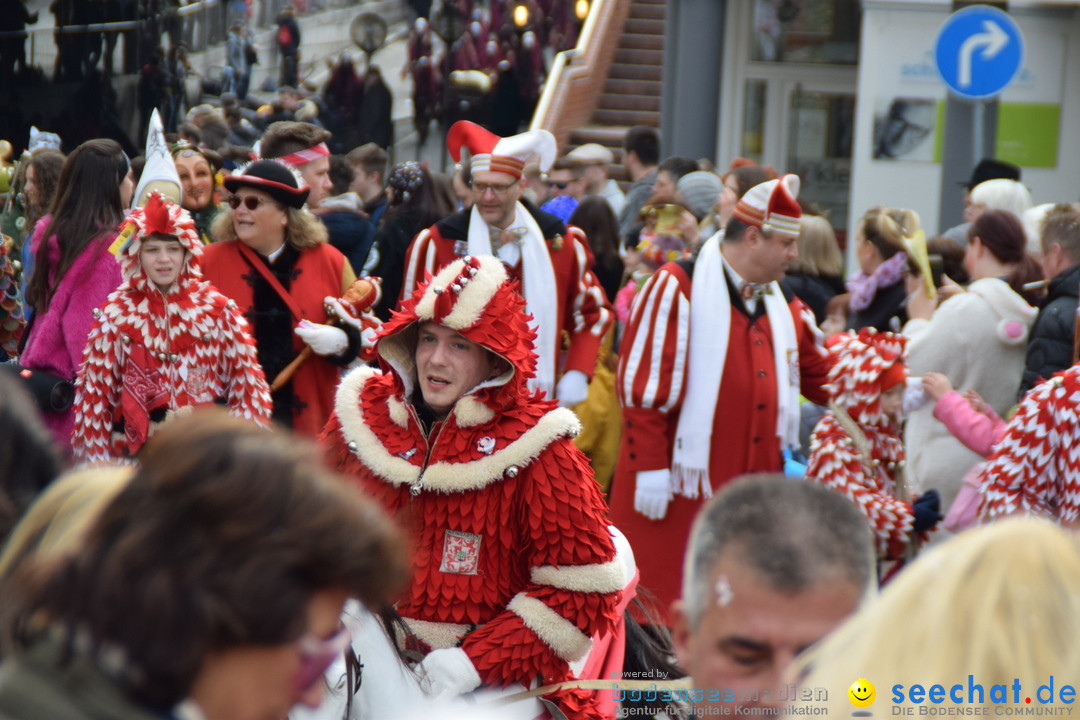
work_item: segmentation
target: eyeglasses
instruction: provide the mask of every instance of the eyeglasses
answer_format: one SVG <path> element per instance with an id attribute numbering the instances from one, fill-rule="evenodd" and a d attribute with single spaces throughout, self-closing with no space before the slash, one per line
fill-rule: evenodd
<path id="1" fill-rule="evenodd" d="M 507 184 L 483 183 L 473 183 L 473 189 L 476 194 L 483 196 L 489 190 L 497 197 L 504 197 L 518 181 L 516 180 Z"/>
<path id="2" fill-rule="evenodd" d="M 321 638 L 310 633 L 305 634 L 296 643 L 297 648 L 300 659 L 300 666 L 294 676 L 294 687 L 297 692 L 305 691 L 321 678 L 327 669 L 345 650 L 351 642 L 351 635 L 347 627 L 342 625 L 330 638 Z"/>
<path id="3" fill-rule="evenodd" d="M 270 201 L 254 196 L 247 196 L 242 198 L 233 194 L 228 200 L 229 206 L 234 210 L 239 208 L 242 203 L 249 211 L 254 211 L 263 204 Z"/>

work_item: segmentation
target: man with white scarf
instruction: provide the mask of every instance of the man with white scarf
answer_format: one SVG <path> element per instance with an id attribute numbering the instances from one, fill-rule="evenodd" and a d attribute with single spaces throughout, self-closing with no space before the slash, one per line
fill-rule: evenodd
<path id="1" fill-rule="evenodd" d="M 538 154 L 542 172 L 550 168 L 558 152 L 554 136 L 542 129 L 502 138 L 469 121 L 459 121 L 451 127 L 446 142 L 453 160 L 460 161 L 462 148 L 469 151 L 475 204 L 470 210 L 459 211 L 418 234 L 406 255 L 406 273 L 400 298 L 409 298 L 419 283 L 462 256 L 494 255 L 501 258 L 512 278 L 519 280 L 536 335 L 537 371 L 529 386 L 557 398 L 562 406 L 570 407 L 584 401 L 603 337 L 613 323 L 613 314 L 603 290 L 591 269 L 594 260 L 584 233 L 522 199 L 525 161 Z"/>
<path id="2" fill-rule="evenodd" d="M 798 444 L 799 394 L 824 405 L 828 398 L 823 388 L 830 364 L 811 310 L 795 296 L 786 295 L 778 282 L 798 253 L 796 239 L 799 233 L 798 176 L 786 175 L 751 188 L 739 202 L 726 229 L 705 242 L 696 258 L 664 264 L 643 286 L 634 301 L 620 351 L 617 388 L 624 415 L 620 452 L 610 497 L 610 517 L 632 542 L 641 572 L 641 581 L 665 607 L 678 596 L 679 575 L 671 571 L 682 557 L 688 529 L 700 505 L 734 477 L 747 472 L 780 472 L 784 447 Z"/>

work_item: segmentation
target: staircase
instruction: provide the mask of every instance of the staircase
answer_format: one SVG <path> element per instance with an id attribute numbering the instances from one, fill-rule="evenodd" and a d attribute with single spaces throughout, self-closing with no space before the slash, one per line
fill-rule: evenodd
<path id="1" fill-rule="evenodd" d="M 659 128 L 660 118 L 664 37 L 665 0 L 631 0 L 628 16 L 624 23 L 616 48 L 613 61 L 595 110 L 588 124 L 571 132 L 567 148 L 591 142 L 612 148 L 617 160 L 621 158 L 622 140 L 628 128 L 637 124 Z M 612 165 L 610 175 L 617 180 L 629 180 L 621 164 Z"/>

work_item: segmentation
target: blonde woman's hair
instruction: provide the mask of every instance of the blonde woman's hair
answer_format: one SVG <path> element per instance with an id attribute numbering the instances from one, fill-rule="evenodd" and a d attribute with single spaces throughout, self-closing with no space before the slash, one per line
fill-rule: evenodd
<path id="1" fill-rule="evenodd" d="M 883 259 L 888 259 L 898 252 L 905 250 L 903 238 L 909 236 L 921 227 L 921 222 L 917 213 L 913 210 L 880 206 L 875 206 L 868 211 L 859 222 L 858 233 L 879 250 Z"/>
<path id="2" fill-rule="evenodd" d="M 810 215 L 803 215 L 800 221 L 800 233 L 797 240 L 799 255 L 796 261 L 790 266 L 790 271 L 815 276 L 841 276 L 843 271 L 843 260 L 833 227 L 825 217 Z"/>
<path id="3" fill-rule="evenodd" d="M 300 209 L 284 206 L 280 206 L 288 215 L 288 224 L 286 228 L 286 242 L 295 249 L 300 251 L 314 247 L 327 241 L 328 233 L 321 221 L 305 208 Z M 225 204 L 223 211 L 216 216 L 211 227 L 212 234 L 216 241 L 225 242 L 237 239 L 233 222 L 233 211 Z"/>
<path id="4" fill-rule="evenodd" d="M 45 559 L 69 553 L 78 546 L 101 511 L 128 482 L 135 468 L 128 466 L 99 466 L 68 472 L 49 485 L 37 498 L 13 530 L 0 556 L 0 586 L 18 566 L 30 557 Z"/>
<path id="5" fill-rule="evenodd" d="M 924 553 L 821 644 L 798 659 L 794 670 L 800 687 L 827 690 L 828 717 L 848 716 L 853 709 L 846 689 L 861 677 L 875 684 L 878 698 L 874 714 L 887 717 L 895 686 L 902 685 L 904 704 L 911 704 L 907 694 L 913 684 L 944 686 L 945 698 L 937 707 L 956 707 L 948 692 L 960 683 L 963 706 L 990 705 L 992 685 L 1007 685 L 1010 704 L 1014 679 L 1021 681 L 1021 704 L 1054 675 L 1056 700 L 1061 683 L 1075 683 L 1080 674 L 1080 547 L 1076 538 L 1050 522 L 1033 518 L 1011 518 L 962 533 Z M 983 699 L 974 692 L 969 699 L 969 679 L 983 688 Z"/>

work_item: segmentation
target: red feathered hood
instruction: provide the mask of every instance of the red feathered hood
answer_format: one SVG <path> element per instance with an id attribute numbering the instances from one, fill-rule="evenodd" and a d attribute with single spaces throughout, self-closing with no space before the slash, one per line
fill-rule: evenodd
<path id="1" fill-rule="evenodd" d="M 829 373 L 826 388 L 833 402 L 845 409 L 858 424 L 864 427 L 876 427 L 887 423 L 880 410 L 881 379 L 886 370 L 895 375 L 894 364 L 904 362 L 906 350 L 906 337 L 895 333 L 875 331 L 871 328 L 863 328 L 857 336 L 842 334 L 830 339 L 829 352 L 836 360 Z"/>
<path id="2" fill-rule="evenodd" d="M 135 209 L 125 220 L 120 229 L 121 236 L 128 236 L 117 257 L 121 265 L 124 281 L 120 289 L 132 289 L 145 292 L 154 288 L 143 270 L 139 256 L 144 238 L 154 235 L 176 238 L 186 252 L 184 264 L 176 283 L 176 287 L 184 287 L 193 281 L 201 283 L 202 277 L 198 259 L 202 253 L 202 246 L 193 221 L 187 210 L 163 198 L 160 194 L 153 193 L 144 207 Z"/>
<path id="3" fill-rule="evenodd" d="M 419 323 L 431 321 L 452 329 L 467 339 L 502 357 L 509 363 L 511 370 L 477 387 L 473 394 L 493 410 L 503 409 L 523 401 L 530 393 L 526 386 L 527 380 L 535 375 L 536 357 L 533 347 L 535 336 L 515 281 L 511 281 L 501 261 L 491 256 L 466 257 L 452 262 L 426 283 L 422 284 L 382 328 L 376 350 L 382 365 L 397 376 L 407 397 L 411 397 L 416 384 L 415 352 Z"/>

